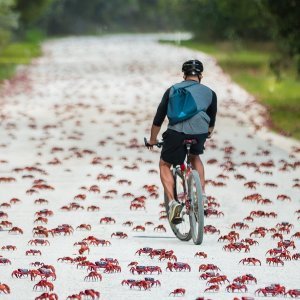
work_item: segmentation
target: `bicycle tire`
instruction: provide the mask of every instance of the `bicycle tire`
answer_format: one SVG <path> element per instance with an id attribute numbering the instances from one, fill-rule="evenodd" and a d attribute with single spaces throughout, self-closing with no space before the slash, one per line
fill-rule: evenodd
<path id="1" fill-rule="evenodd" d="M 177 225 L 170 222 L 169 219 L 169 203 L 168 198 L 166 194 L 164 194 L 164 201 L 168 219 L 168 221 L 172 230 L 174 234 L 179 240 L 183 241 L 187 241 L 191 240 L 192 236 L 190 225 L 190 220 L 188 220 L 189 226 L 189 230 L 184 229 L 184 227 L 182 223 L 178 224 Z M 175 169 L 173 169 L 174 185 L 174 196 L 177 197 L 177 181 L 178 177 L 181 179 L 179 180 L 183 180 L 182 176 L 180 176 L 181 175 L 177 173 Z"/>
<path id="2" fill-rule="evenodd" d="M 188 188 L 189 198 L 191 201 L 190 215 L 191 233 L 194 244 L 199 245 L 203 242 L 204 226 L 204 210 L 202 198 L 202 190 L 199 175 L 197 171 L 193 170 L 189 175 L 188 182 Z"/>

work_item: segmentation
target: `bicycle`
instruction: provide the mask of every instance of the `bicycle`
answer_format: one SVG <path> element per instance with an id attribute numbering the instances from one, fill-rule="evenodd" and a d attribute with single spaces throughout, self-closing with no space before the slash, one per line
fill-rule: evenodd
<path id="1" fill-rule="evenodd" d="M 197 143 L 197 139 L 187 139 L 183 142 L 186 147 L 187 151 L 186 161 L 180 165 L 172 165 L 172 172 L 174 180 L 174 194 L 175 200 L 181 204 L 182 208 L 179 219 L 179 223 L 175 224 L 169 221 L 170 226 L 173 232 L 178 239 L 182 241 L 189 241 L 192 237 L 194 244 L 199 245 L 203 242 L 204 218 L 204 211 L 202 195 L 202 191 L 199 174 L 195 169 L 193 171 L 189 156 L 191 145 Z M 169 220 L 169 201 L 166 194 L 164 194 L 164 201 L 167 214 Z M 153 145 L 159 148 L 163 145 L 163 141 Z M 149 146 L 146 138 L 144 138 L 145 146 Z"/>

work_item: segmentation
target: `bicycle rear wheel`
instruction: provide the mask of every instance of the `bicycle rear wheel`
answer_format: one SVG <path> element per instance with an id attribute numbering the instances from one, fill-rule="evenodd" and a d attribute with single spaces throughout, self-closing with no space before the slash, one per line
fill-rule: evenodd
<path id="1" fill-rule="evenodd" d="M 179 240 L 184 241 L 188 241 L 192 238 L 190 221 L 189 219 L 189 215 L 186 209 L 186 207 L 184 204 L 180 215 L 182 219 L 182 222 L 178 224 L 174 224 L 169 221 L 169 203 L 168 198 L 166 194 L 164 194 L 164 201 L 169 223 L 172 230 L 175 235 Z M 184 187 L 184 179 L 179 170 L 173 169 L 173 176 L 175 184 L 174 187 L 174 195 L 179 202 L 183 202 L 184 203 L 186 197 L 185 197 L 181 199 L 180 196 L 184 196 L 185 192 Z"/>
<path id="2" fill-rule="evenodd" d="M 191 233 L 193 240 L 194 244 L 199 245 L 201 244 L 203 240 L 204 218 L 204 210 L 202 198 L 202 190 L 199 175 L 197 171 L 193 170 L 192 171 L 189 176 L 188 181 L 188 188 L 189 198 L 191 202 L 190 213 L 190 219 Z"/>

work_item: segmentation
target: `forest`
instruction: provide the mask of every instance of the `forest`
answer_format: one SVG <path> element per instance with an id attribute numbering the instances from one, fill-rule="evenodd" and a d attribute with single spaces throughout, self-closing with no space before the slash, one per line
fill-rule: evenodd
<path id="1" fill-rule="evenodd" d="M 300 139 L 300 129 L 298 121 L 300 117 L 299 93 L 300 63 L 300 0 L 132 0 L 21 0 L 0 0 L 0 81 L 12 77 L 17 65 L 30 63 L 31 59 L 42 54 L 40 43 L 47 38 L 80 35 L 102 35 L 112 33 L 190 32 L 194 35 L 192 41 L 182 41 L 181 45 L 211 54 L 215 57 L 222 68 L 237 82 L 268 107 L 271 116 L 270 127 L 283 134 Z"/>

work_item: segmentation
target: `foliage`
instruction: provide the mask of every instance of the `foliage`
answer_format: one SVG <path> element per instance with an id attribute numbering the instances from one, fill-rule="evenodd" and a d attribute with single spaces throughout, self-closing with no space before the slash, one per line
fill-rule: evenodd
<path id="1" fill-rule="evenodd" d="M 14 73 L 16 66 L 20 64 L 26 64 L 30 63 L 31 59 L 40 55 L 41 55 L 41 48 L 39 42 L 35 41 L 36 42 L 30 42 L 14 43 L 6 46 L 0 54 L 0 81 L 4 79 L 10 78 Z"/>
<path id="2" fill-rule="evenodd" d="M 269 20 L 262 2 L 264 0 L 238 0 L 240 1 L 232 0 L 181 0 L 182 9 L 186 12 L 183 14 L 185 27 L 195 33 L 196 37 L 212 40 L 213 39 L 228 39 L 232 40 L 243 39 L 265 39 L 270 37 L 270 30 L 268 30 L 270 20 Z"/>
<path id="3" fill-rule="evenodd" d="M 1 0 L 0 3 L 0 51 L 3 46 L 8 42 L 11 34 L 11 30 L 16 28 L 18 24 L 18 14 L 13 12 L 14 1 L 12 0 Z"/>
<path id="4" fill-rule="evenodd" d="M 33 23 L 40 18 L 43 14 L 49 5 L 51 4 L 52 0 L 15 0 L 16 4 L 15 5 L 15 11 L 17 11 L 20 15 L 20 23 L 22 27 L 26 29 L 31 26 L 35 24 Z"/>
<path id="5" fill-rule="evenodd" d="M 288 0 L 284 1 L 276 0 L 265 0 L 265 7 L 274 20 L 274 30 L 275 38 L 278 42 L 280 47 L 281 56 L 273 58 L 273 64 L 280 64 L 284 66 L 286 58 L 295 58 L 297 65 L 297 72 L 300 77 L 300 12 L 300 2 L 297 0 Z"/>
<path id="6" fill-rule="evenodd" d="M 300 125 L 298 120 L 300 119 L 300 105 L 299 101 L 300 89 L 299 82 L 295 79 L 296 67 L 294 66 L 284 70 L 281 81 L 277 81 L 273 74 L 269 71 L 268 62 L 271 57 L 274 50 L 274 46 L 263 43 L 249 43 L 241 48 L 234 47 L 232 43 L 225 42 L 209 43 L 203 43 L 196 41 L 183 41 L 180 45 L 208 53 L 214 56 L 224 71 L 230 74 L 235 82 L 237 82 L 252 94 L 264 105 L 268 107 L 270 114 L 272 123 L 271 125 L 274 130 L 294 137 L 300 140 Z"/>
<path id="7" fill-rule="evenodd" d="M 173 21 L 179 18 L 173 18 L 178 7 L 177 0 L 115 0 L 111 1 L 103 0 L 89 0 L 88 2 L 80 0 L 56 0 L 53 4 L 42 22 L 46 28 L 48 33 L 53 34 L 82 34 L 100 32 L 126 31 L 137 32 L 155 30 L 159 30 L 174 29 L 180 23 Z"/>

